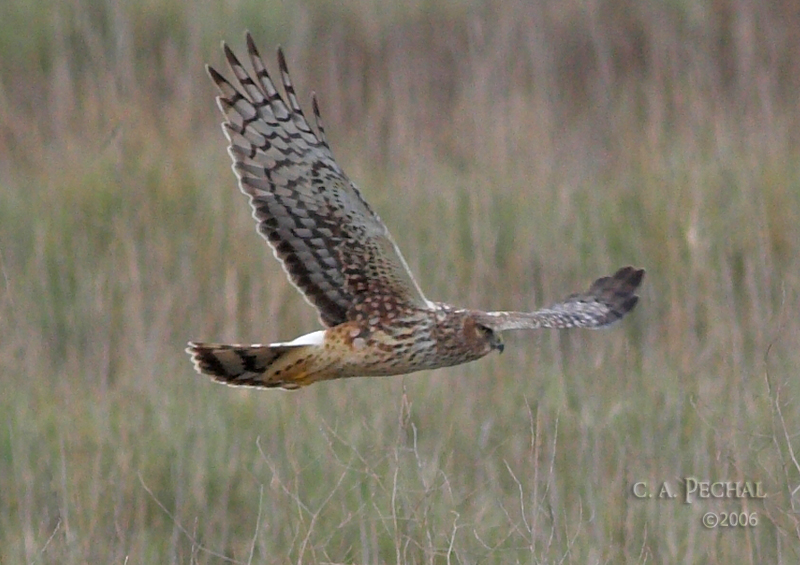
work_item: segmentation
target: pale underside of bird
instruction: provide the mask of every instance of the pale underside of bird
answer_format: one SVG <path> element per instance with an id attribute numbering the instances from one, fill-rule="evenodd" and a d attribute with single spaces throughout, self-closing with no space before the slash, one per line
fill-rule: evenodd
<path id="1" fill-rule="evenodd" d="M 227 45 L 222 45 L 235 81 L 230 82 L 210 66 L 207 70 L 220 93 L 216 100 L 224 117 L 223 130 L 230 143 L 228 150 L 240 188 L 249 197 L 259 233 L 266 238 L 293 284 L 317 310 L 324 330 L 313 332 L 286 343 L 237 345 L 190 342 L 188 349 L 197 371 L 229 385 L 294 389 L 319 381 L 358 376 L 386 376 L 456 365 L 479 359 L 494 350 L 503 351 L 501 332 L 507 330 L 549 328 L 603 328 L 615 323 L 633 309 L 639 299 L 635 294 L 645 270 L 624 266 L 612 276 L 597 279 L 586 292 L 572 295 L 550 307 L 531 312 L 488 312 L 460 308 L 426 299 L 383 222 L 335 161 L 325 136 L 316 96 L 312 96 L 315 130 L 309 125 L 297 100 L 282 50 L 277 49 L 283 96 L 278 92 L 248 32 L 246 40 L 252 73 L 247 71 Z"/>

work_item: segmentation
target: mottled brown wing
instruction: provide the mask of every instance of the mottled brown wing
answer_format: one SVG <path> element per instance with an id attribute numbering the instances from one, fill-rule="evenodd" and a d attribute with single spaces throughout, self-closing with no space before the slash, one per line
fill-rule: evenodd
<path id="1" fill-rule="evenodd" d="M 629 266 L 619 269 L 613 276 L 598 278 L 586 292 L 571 295 L 562 301 L 549 307 L 532 312 L 478 312 L 475 317 L 478 322 L 495 331 L 545 328 L 558 329 L 581 328 L 590 328 L 594 329 L 606 327 L 621 319 L 636 306 L 639 297 L 634 293 L 641 283 L 645 274 L 644 270 Z"/>
<path id="2" fill-rule="evenodd" d="M 222 46 L 238 86 L 234 85 L 211 67 L 206 68 L 221 93 L 216 100 L 225 118 L 223 129 L 230 142 L 229 151 L 241 190 L 249 196 L 259 231 L 268 241 L 292 281 L 319 313 L 321 322 L 330 328 L 354 316 L 355 303 L 364 303 L 368 309 L 386 302 L 424 307 L 429 306 L 386 227 L 335 161 L 325 137 L 316 98 L 313 103 L 317 134 L 309 125 L 298 103 L 282 51 L 277 51 L 285 98 L 278 93 L 248 32 L 247 47 L 254 74 L 250 75 L 226 44 Z"/>

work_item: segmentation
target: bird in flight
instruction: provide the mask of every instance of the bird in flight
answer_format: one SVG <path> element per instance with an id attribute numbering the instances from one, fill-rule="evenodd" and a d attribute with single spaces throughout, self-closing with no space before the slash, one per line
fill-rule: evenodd
<path id="1" fill-rule="evenodd" d="M 268 242 L 291 281 L 317 311 L 324 330 L 315 331 L 288 342 L 250 345 L 190 342 L 188 350 L 197 371 L 229 385 L 271 388 L 296 389 L 318 381 L 360 376 L 388 376 L 461 364 L 479 359 L 493 351 L 503 352 L 502 331 L 545 328 L 603 328 L 617 321 L 633 309 L 639 299 L 635 292 L 645 272 L 630 266 L 619 269 L 613 276 L 599 278 L 583 293 L 574 294 L 549 307 L 532 312 L 485 312 L 427 300 L 384 223 L 336 162 L 327 141 L 316 97 L 312 95 L 315 130 L 308 122 L 298 102 L 281 49 L 277 52 L 283 94 L 279 93 L 249 33 L 246 47 L 253 72 L 248 72 L 228 46 L 222 45 L 235 81 L 230 81 L 208 65 L 207 71 L 220 92 L 216 102 L 224 117 L 223 128 L 241 191 L 249 197 L 258 231 Z"/>

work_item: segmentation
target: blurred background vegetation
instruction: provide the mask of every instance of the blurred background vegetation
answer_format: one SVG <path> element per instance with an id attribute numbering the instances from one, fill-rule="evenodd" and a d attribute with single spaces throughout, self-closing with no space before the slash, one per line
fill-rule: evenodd
<path id="1" fill-rule="evenodd" d="M 800 12 L 795 1 L 458 0 L 385 3 L 378 0 L 177 2 L 165 0 L 14 0 L 0 4 L 0 540 L 1 563 L 490 563 L 796 563 L 800 554 L 800 382 Z M 248 342 L 283 340 L 317 328 L 316 315 L 293 289 L 255 231 L 245 197 L 236 188 L 204 63 L 224 69 L 220 39 L 241 51 L 248 28 L 271 64 L 274 46 L 283 45 L 302 101 L 317 91 L 333 152 L 389 226 L 429 298 L 489 309 L 529 309 L 559 298 L 628 263 L 648 269 L 638 310 L 610 332 L 508 335 L 506 353 L 468 365 L 404 377 L 323 383 L 295 393 L 230 390 L 195 375 L 183 348 L 189 339 Z M 682 478 L 761 482 L 765 500 L 638 500 L 630 492 L 635 481 L 676 486 Z M 754 527 L 704 529 L 700 518 L 706 511 L 757 513 Z"/>

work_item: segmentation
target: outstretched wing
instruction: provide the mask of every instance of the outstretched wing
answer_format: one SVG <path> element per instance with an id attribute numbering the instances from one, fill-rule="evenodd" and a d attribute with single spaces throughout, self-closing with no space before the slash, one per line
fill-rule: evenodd
<path id="1" fill-rule="evenodd" d="M 495 331 L 544 328 L 562 329 L 575 328 L 603 328 L 619 320 L 634 308 L 638 301 L 638 296 L 633 293 L 641 283 L 645 270 L 628 266 L 620 269 L 612 276 L 597 279 L 586 292 L 569 296 L 563 301 L 546 308 L 531 312 L 489 312 L 475 314 L 476 321 Z"/>
<path id="2" fill-rule="evenodd" d="M 241 190 L 249 196 L 259 231 L 267 240 L 293 283 L 318 311 L 322 323 L 329 328 L 355 316 L 358 303 L 368 310 L 399 305 L 429 306 L 387 228 L 335 161 L 325 137 L 317 102 L 314 96 L 313 107 L 317 133 L 310 127 L 298 103 L 282 51 L 278 48 L 278 59 L 285 98 L 277 91 L 248 32 L 247 47 L 254 74 L 250 75 L 226 44 L 222 46 L 238 86 L 234 85 L 211 67 L 206 68 L 219 90 L 218 105 L 225 118 L 223 129 L 230 142 L 229 151 Z"/>

